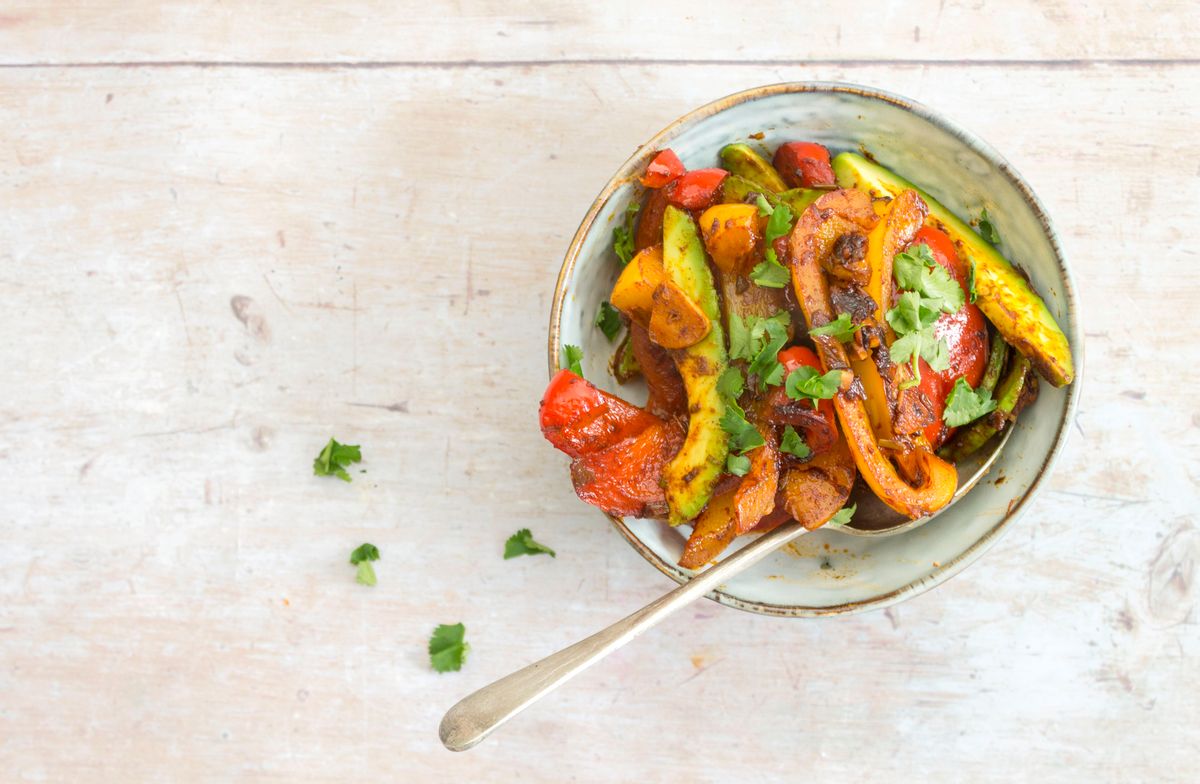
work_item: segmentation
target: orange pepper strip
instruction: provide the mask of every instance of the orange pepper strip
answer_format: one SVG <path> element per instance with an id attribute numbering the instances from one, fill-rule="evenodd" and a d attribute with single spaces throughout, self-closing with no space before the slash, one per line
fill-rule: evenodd
<path id="1" fill-rule="evenodd" d="M 957 488 L 956 468 L 920 445 L 907 455 L 906 465 L 914 467 L 916 484 L 906 482 L 879 446 L 859 390 L 844 385 L 834 399 L 835 409 L 856 465 L 875 494 L 892 509 L 913 519 L 931 514 L 949 503 Z M 844 226 L 853 222 L 866 231 L 874 225 L 874 221 L 860 219 L 861 199 L 867 199 L 866 206 L 870 210 L 869 197 L 858 191 L 838 190 L 822 196 L 797 222 L 790 239 L 790 257 L 795 294 L 810 328 L 822 326 L 834 319 L 828 286 L 821 269 L 821 258 L 830 252 L 835 237 L 830 236 L 829 225 Z M 850 368 L 849 359 L 843 345 L 831 336 L 816 336 L 814 341 L 825 370 Z"/>

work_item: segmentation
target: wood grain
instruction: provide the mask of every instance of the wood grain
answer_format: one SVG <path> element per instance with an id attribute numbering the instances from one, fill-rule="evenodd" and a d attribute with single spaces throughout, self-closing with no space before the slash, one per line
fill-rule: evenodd
<path id="1" fill-rule="evenodd" d="M 18 68 L 0 70 L 0 296 L 7 313 L 0 362 L 0 762 L 9 781 L 602 781 L 1191 780 L 1200 736 L 1198 581 L 1200 263 L 1194 243 L 1200 190 L 1200 65 L 1184 64 L 899 65 L 919 23 L 925 58 L 1189 58 L 1198 15 L 1181 4 L 1092 6 L 1001 6 L 990 30 L 956 4 L 903 19 L 900 4 L 886 4 L 869 30 L 842 20 L 842 38 L 817 35 L 800 51 L 742 14 L 726 27 L 699 13 L 658 39 L 613 8 L 601 18 L 555 3 L 534 9 L 344 5 L 341 12 L 264 5 L 246 13 L 174 2 L 157 12 L 135 5 L 8 6 L 0 20 L 0 55 L 8 63 L 218 59 L 573 60 L 569 63 L 497 66 Z M 688 108 L 750 85 L 794 79 L 847 79 L 923 100 L 996 144 L 1046 201 L 1078 278 L 1087 343 L 1083 401 L 1068 450 L 1039 501 L 986 558 L 938 590 L 880 614 L 788 623 L 701 603 L 575 682 L 471 753 L 451 756 L 435 740 L 440 714 L 466 692 L 591 632 L 660 593 L 668 584 L 571 493 L 563 459 L 541 441 L 533 417 L 545 377 L 544 336 L 554 277 L 579 218 L 610 173 L 640 142 Z M 885 58 L 878 64 L 579 64 L 579 58 L 689 57 L 693 34 L 706 58 Z M 465 621 L 473 651 L 461 674 L 431 673 L 423 646 L 435 624 Z M 351 484 L 311 477 L 311 459 L 329 436 L 363 445 L 365 472 Z M 528 525 L 559 557 L 501 560 L 504 538 Z M 346 557 L 363 540 L 381 547 L 377 588 L 357 586 Z"/>

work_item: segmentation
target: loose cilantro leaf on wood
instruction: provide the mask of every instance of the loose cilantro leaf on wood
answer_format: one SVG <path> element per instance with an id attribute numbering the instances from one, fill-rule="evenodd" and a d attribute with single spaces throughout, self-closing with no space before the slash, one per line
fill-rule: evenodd
<path id="1" fill-rule="evenodd" d="M 998 246 L 1001 241 L 997 231 L 985 207 L 981 212 L 978 224 L 979 228 L 979 234 L 989 243 L 994 246 Z"/>
<path id="2" fill-rule="evenodd" d="M 563 353 L 564 357 L 563 362 L 567 368 L 582 378 L 583 374 L 581 366 L 581 362 L 583 357 L 583 352 L 581 348 L 577 346 L 569 344 L 565 344 L 563 348 Z"/>
<path id="3" fill-rule="evenodd" d="M 817 401 L 832 398 L 837 392 L 840 387 L 843 372 L 835 369 L 823 374 L 813 367 L 807 366 L 799 366 L 788 374 L 785 384 L 785 392 L 793 400 L 810 400 L 814 409 L 817 407 Z"/>
<path id="4" fill-rule="evenodd" d="M 602 301 L 599 307 L 596 318 L 594 323 L 606 336 L 610 342 L 614 340 L 621 329 L 622 324 L 619 311 L 607 301 Z"/>
<path id="5" fill-rule="evenodd" d="M 378 549 L 374 544 L 364 543 L 351 552 L 349 563 L 357 566 L 356 581 L 363 585 L 374 586 L 377 582 L 376 574 L 370 562 L 380 560 L 380 554 Z"/>
<path id="6" fill-rule="evenodd" d="M 552 557 L 556 557 L 555 551 L 533 539 L 530 529 L 525 528 L 518 531 L 506 541 L 503 559 L 508 559 L 524 555 L 548 554 Z"/>
<path id="7" fill-rule="evenodd" d="M 348 465 L 360 462 L 361 457 L 360 445 L 347 445 L 338 443 L 335 439 L 331 438 L 315 459 L 313 465 L 314 475 L 321 476 L 336 476 L 346 482 L 352 482 L 351 477 L 345 469 Z"/>
<path id="8" fill-rule="evenodd" d="M 623 224 L 613 228 L 612 233 L 614 250 L 621 261 L 623 265 L 628 264 L 635 254 L 635 248 L 633 236 L 634 221 L 640 209 L 639 203 L 633 201 L 626 207 Z"/>
<path id="9" fill-rule="evenodd" d="M 848 507 L 844 507 L 834 514 L 826 524 L 825 527 L 840 527 L 850 522 L 856 510 L 856 505 L 852 505 Z"/>
<path id="10" fill-rule="evenodd" d="M 973 390 L 963 377 L 955 381 L 954 386 L 946 399 L 946 406 L 943 413 L 943 420 L 949 427 L 957 427 L 966 424 L 995 410 L 997 404 L 988 391 L 983 389 Z"/>
<path id="11" fill-rule="evenodd" d="M 428 651 L 432 668 L 441 673 L 460 670 L 470 648 L 469 644 L 465 642 L 465 626 L 461 623 L 451 625 L 439 625 L 434 631 L 428 643 Z"/>
<path id="12" fill-rule="evenodd" d="M 811 453 L 811 450 L 803 439 L 795 430 L 792 425 L 786 425 L 780 444 L 780 451 L 794 456 L 801 459 L 809 457 Z"/>
<path id="13" fill-rule="evenodd" d="M 854 324 L 849 313 L 841 312 L 836 319 L 823 326 L 809 330 L 809 335 L 816 336 L 832 336 L 840 342 L 845 343 L 850 341 L 855 333 L 862 327 Z"/>
<path id="14" fill-rule="evenodd" d="M 737 476 L 744 476 L 750 470 L 750 459 L 744 455 L 737 455 L 732 453 L 727 456 L 726 469 L 730 474 Z"/>

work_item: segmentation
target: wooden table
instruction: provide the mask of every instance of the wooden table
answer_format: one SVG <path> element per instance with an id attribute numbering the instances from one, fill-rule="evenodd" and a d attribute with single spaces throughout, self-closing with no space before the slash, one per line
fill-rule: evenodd
<path id="1" fill-rule="evenodd" d="M 1199 333 L 1200 13 L 1189 1 L 733 3 L 721 11 L 686 2 L 516 3 L 161 4 L 100 1 L 11 3 L 0 11 L 0 292 L 7 316 L 0 352 L 0 777 L 7 781 L 1071 781 L 1195 781 L 1200 744 L 1200 529 Z M 440 714 L 463 694 L 636 608 L 669 585 L 570 491 L 563 458 L 542 442 L 534 417 L 545 376 L 544 336 L 554 279 L 569 238 L 597 189 L 637 144 L 687 109 L 747 86 L 790 80 L 841 80 L 879 86 L 927 103 L 993 142 L 1033 184 L 1052 212 L 1081 289 L 1088 378 L 1069 447 L 1041 498 L 984 560 L 936 591 L 882 613 L 820 621 L 778 621 L 701 602 L 550 698 L 475 751 L 453 756 L 436 741 Z M 461 673 L 432 673 L 424 647 L 434 625 L 465 621 L 472 653 Z M 330 436 L 363 446 L 366 471 L 349 484 L 312 477 L 311 459 Z M 378 587 L 357 586 L 346 557 L 363 540 L 381 547 Z M 504 539 L 526 525 L 559 556 L 501 560 Z"/>

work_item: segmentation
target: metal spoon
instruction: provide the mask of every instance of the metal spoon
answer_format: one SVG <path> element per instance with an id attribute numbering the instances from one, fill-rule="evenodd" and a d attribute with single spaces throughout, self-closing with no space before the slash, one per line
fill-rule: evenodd
<path id="1" fill-rule="evenodd" d="M 798 523 L 792 522 L 764 535 L 643 608 L 597 633 L 474 692 L 453 706 L 444 716 L 439 731 L 442 742 L 451 751 L 464 751 L 474 746 L 496 729 L 544 695 L 658 623 L 670 614 L 709 592 L 782 546 L 808 532 Z"/>

